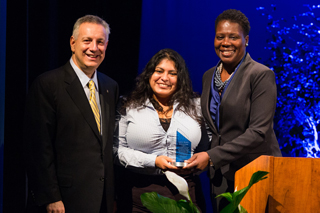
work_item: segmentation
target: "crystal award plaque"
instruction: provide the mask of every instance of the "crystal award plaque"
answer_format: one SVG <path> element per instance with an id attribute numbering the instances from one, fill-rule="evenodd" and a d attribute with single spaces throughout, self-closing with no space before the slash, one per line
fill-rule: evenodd
<path id="1" fill-rule="evenodd" d="M 174 166 L 179 167 L 183 167 L 187 165 L 184 161 L 189 159 L 191 156 L 191 142 L 178 130 L 177 129 L 176 142 L 176 160 L 173 164 Z"/>

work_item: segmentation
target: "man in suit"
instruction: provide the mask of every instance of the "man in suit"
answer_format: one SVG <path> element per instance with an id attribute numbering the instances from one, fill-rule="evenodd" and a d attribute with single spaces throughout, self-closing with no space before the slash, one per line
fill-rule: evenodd
<path id="1" fill-rule="evenodd" d="M 203 115 L 212 133 L 211 147 L 208 151 L 198 153 L 191 157 L 188 162 L 190 163 L 186 168 L 196 168 L 202 170 L 209 165 L 211 183 L 213 208 L 220 212 L 229 202 L 221 198 L 215 199 L 216 196 L 222 193 L 234 191 L 234 178 L 235 172 L 261 155 L 282 156 L 279 147 L 273 128 L 273 119 L 276 107 L 277 93 L 274 72 L 267 67 L 253 60 L 246 51 L 246 47 L 248 46 L 250 25 L 246 16 L 241 11 L 231 9 L 225 11 L 217 17 L 215 24 L 216 35 L 214 43 L 216 53 L 220 59 L 219 63 L 214 67 L 205 72 L 203 76 L 203 89 L 201 97 L 201 104 Z"/>
<path id="2" fill-rule="evenodd" d="M 112 141 L 115 124 L 115 108 L 118 98 L 118 86 L 116 82 L 107 76 L 96 70 L 104 59 L 108 43 L 108 37 L 110 32 L 108 24 L 97 16 L 88 15 L 78 19 L 74 26 L 70 42 L 72 57 L 64 66 L 40 75 L 34 82 L 29 91 L 26 107 L 25 122 L 25 148 L 29 194 L 28 199 L 27 212 L 113 212 L 114 198 L 114 182 Z"/>

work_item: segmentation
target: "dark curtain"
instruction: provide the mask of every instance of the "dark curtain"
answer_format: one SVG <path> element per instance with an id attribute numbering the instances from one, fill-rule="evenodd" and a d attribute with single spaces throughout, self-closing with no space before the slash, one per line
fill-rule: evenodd
<path id="1" fill-rule="evenodd" d="M 3 160 L 4 140 L 4 117 L 5 85 L 5 58 L 6 34 L 6 8 L 7 0 L 0 0 L 0 53 L 0 213 L 2 213 L 3 203 L 2 204 L 3 196 Z"/>
<path id="2" fill-rule="evenodd" d="M 98 70 L 108 75 L 119 83 L 121 94 L 125 94 L 131 89 L 138 70 L 141 6 L 142 0 L 129 1 L 93 0 L 88 1 L 80 0 L 75 1 L 55 0 L 28 0 L 24 1 L 7 1 L 6 53 L 5 88 L 4 150 L 3 212 L 23 212 L 26 198 L 26 182 L 22 154 L 22 121 L 24 114 L 25 97 L 29 86 L 38 75 L 44 72 L 58 67 L 65 64 L 71 58 L 71 52 L 69 42 L 74 22 L 80 17 L 89 14 L 98 15 L 109 23 L 111 31 L 106 57 Z"/>

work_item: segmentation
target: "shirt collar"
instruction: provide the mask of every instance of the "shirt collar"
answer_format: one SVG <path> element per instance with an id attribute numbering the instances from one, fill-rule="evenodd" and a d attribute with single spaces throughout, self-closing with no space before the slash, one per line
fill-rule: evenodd
<path id="1" fill-rule="evenodd" d="M 92 80 L 94 81 L 96 89 L 96 91 L 100 91 L 98 89 L 97 70 L 95 70 L 95 71 L 92 78 L 91 79 L 77 66 L 76 65 L 73 60 L 71 56 L 70 60 L 70 63 L 75 72 L 78 77 L 80 81 L 82 86 L 85 87 L 86 87 L 89 81 Z"/>
<path id="2" fill-rule="evenodd" d="M 154 108 L 153 105 L 150 100 L 149 98 L 148 98 L 145 103 L 145 106 L 151 108 L 155 109 Z M 175 109 L 179 103 L 176 101 L 174 101 L 173 106 L 173 110 L 175 110 Z"/>

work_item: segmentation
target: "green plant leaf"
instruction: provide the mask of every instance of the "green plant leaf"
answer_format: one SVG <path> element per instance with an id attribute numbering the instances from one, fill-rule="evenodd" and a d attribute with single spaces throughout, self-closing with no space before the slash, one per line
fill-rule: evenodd
<path id="1" fill-rule="evenodd" d="M 219 212 L 222 213 L 233 213 L 234 212 L 236 208 L 235 209 L 232 203 L 231 203 L 229 204 Z"/>
<path id="2" fill-rule="evenodd" d="M 247 211 L 244 207 L 239 204 L 240 208 L 239 213 L 249 213 Z"/>
<path id="3" fill-rule="evenodd" d="M 185 200 L 181 200 L 177 202 L 177 205 L 181 208 L 179 209 L 183 209 L 188 210 L 185 212 L 194 213 L 200 213 L 200 212 L 196 206 L 192 203 L 190 202 L 186 202 Z"/>
<path id="4" fill-rule="evenodd" d="M 192 203 L 185 200 L 181 200 L 177 201 L 174 200 L 160 195 L 155 192 L 152 192 L 148 193 L 143 193 L 140 197 L 143 205 L 152 212 L 155 213 L 170 213 L 174 212 L 179 213 L 200 213 L 196 206 Z"/>
<path id="5" fill-rule="evenodd" d="M 242 206 L 239 204 L 237 208 L 235 209 L 233 213 L 248 213 L 246 209 Z"/>
<path id="6" fill-rule="evenodd" d="M 258 171 L 253 174 L 249 183 L 249 187 L 250 187 L 254 184 L 260 181 L 261 180 L 263 180 L 267 178 L 268 177 L 264 177 L 270 172 L 262 171 Z"/>
<path id="7" fill-rule="evenodd" d="M 270 172 L 262 171 L 257 171 L 252 175 L 248 186 L 240 190 L 233 193 L 224 193 L 217 196 L 215 197 L 223 197 L 227 198 L 230 203 L 219 213 L 231 213 L 238 212 L 242 213 L 243 212 L 247 212 L 240 204 L 240 209 L 239 211 L 238 207 L 241 201 L 247 192 L 251 187 L 254 184 L 258 182 L 267 178 L 268 177 L 264 177 Z"/>
<path id="8" fill-rule="evenodd" d="M 154 213 L 169 212 L 174 212 L 178 211 L 179 207 L 177 205 L 176 201 L 175 201 L 171 199 L 160 195 L 155 192 L 151 192 L 149 193 L 145 193 L 140 196 L 141 198 L 142 204 L 147 208 Z"/>
<path id="9" fill-rule="evenodd" d="M 227 193 L 223 193 L 217 196 L 216 195 L 216 199 L 218 197 L 224 197 L 230 202 L 232 202 L 232 194 L 229 192 L 225 192 Z"/>

